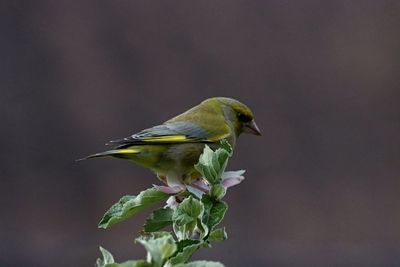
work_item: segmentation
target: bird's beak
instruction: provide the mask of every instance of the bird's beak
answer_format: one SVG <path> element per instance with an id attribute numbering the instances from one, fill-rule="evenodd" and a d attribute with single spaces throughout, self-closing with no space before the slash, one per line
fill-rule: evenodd
<path id="1" fill-rule="evenodd" d="M 260 130 L 254 120 L 253 120 L 249 122 L 245 124 L 244 124 L 243 128 L 243 132 L 251 134 L 260 136 L 262 135 Z"/>

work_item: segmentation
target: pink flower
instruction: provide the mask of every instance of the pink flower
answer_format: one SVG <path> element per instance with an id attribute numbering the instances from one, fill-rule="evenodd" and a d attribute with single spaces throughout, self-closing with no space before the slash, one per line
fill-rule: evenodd
<path id="1" fill-rule="evenodd" d="M 163 186 L 153 185 L 158 191 L 163 192 L 167 194 L 174 195 L 178 194 L 182 192 L 186 189 L 193 194 L 200 198 L 203 194 L 207 194 L 210 192 L 211 186 L 205 178 L 200 178 L 195 180 L 189 185 L 183 185 Z M 229 188 L 236 185 L 240 184 L 244 180 L 244 176 L 245 170 L 241 170 L 237 171 L 230 171 L 224 172 L 221 176 L 221 183 L 225 188 Z"/>

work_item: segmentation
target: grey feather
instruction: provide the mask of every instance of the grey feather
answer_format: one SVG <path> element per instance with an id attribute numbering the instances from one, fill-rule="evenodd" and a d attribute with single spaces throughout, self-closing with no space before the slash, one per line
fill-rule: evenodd
<path id="1" fill-rule="evenodd" d="M 194 142 L 207 142 L 207 138 L 211 135 L 208 131 L 191 122 L 183 122 L 179 121 L 175 122 L 166 123 L 149 128 L 141 131 L 128 137 L 121 139 L 111 141 L 108 143 L 117 144 L 119 148 L 129 145 L 147 144 L 149 143 L 145 138 L 154 137 L 158 137 L 176 135 L 183 135 L 191 141 Z M 151 144 L 156 144 L 157 142 L 152 141 Z"/>

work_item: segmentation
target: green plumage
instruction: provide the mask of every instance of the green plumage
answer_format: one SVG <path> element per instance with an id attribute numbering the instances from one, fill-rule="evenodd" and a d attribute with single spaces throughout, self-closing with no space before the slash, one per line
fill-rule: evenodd
<path id="1" fill-rule="evenodd" d="M 222 139 L 227 139 L 233 148 L 238 137 L 243 132 L 247 132 L 260 135 L 260 131 L 254 121 L 253 114 L 251 110 L 245 105 L 234 99 L 221 97 L 214 97 L 206 100 L 187 111 L 157 126 L 143 130 L 126 138 L 109 142 L 116 145 L 115 149 L 91 155 L 83 159 L 98 157 L 111 156 L 128 160 L 145 167 L 156 173 L 161 180 L 171 185 L 181 185 L 199 177 L 199 173 L 193 168 L 207 143 L 212 148 L 217 147 Z"/>

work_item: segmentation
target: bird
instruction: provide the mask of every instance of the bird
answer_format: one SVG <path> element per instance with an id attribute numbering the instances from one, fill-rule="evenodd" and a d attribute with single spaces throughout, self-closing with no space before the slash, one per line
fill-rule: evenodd
<path id="1" fill-rule="evenodd" d="M 127 160 L 149 169 L 156 174 L 159 179 L 169 186 L 185 186 L 201 176 L 194 166 L 198 161 L 206 144 L 213 149 L 219 148 L 221 141 L 225 139 L 234 148 L 238 138 L 243 133 L 247 133 L 260 136 L 261 132 L 254 119 L 253 112 L 249 107 L 237 100 L 226 97 L 213 97 L 205 100 L 185 112 L 170 119 L 161 124 L 141 131 L 125 138 L 109 141 L 107 145 L 114 145 L 113 149 L 89 155 L 79 160 L 103 157 L 113 157 Z"/>

